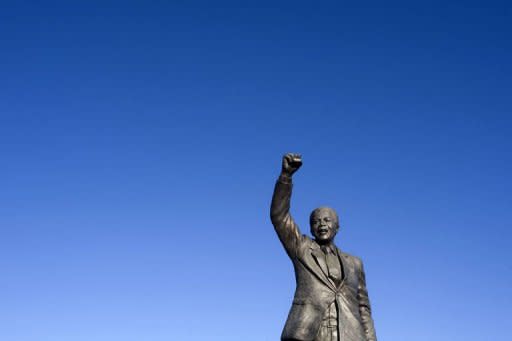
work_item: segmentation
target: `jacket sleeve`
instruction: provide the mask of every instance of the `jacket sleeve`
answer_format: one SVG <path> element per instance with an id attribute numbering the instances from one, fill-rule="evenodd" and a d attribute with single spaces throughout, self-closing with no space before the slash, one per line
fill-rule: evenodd
<path id="1" fill-rule="evenodd" d="M 371 314 L 371 308 L 369 300 L 368 293 L 366 286 L 366 282 L 364 268 L 361 260 L 358 260 L 360 265 L 359 268 L 359 277 L 358 294 L 357 296 L 359 304 L 359 310 L 363 326 L 364 333 L 367 341 L 376 341 L 376 335 L 373 320 Z"/>
<path id="2" fill-rule="evenodd" d="M 291 257 L 296 257 L 298 246 L 301 239 L 301 234 L 299 229 L 290 214 L 290 202 L 292 190 L 292 183 L 291 178 L 287 177 L 281 175 L 276 183 L 272 199 L 270 214 L 272 223 L 279 238 L 287 253 Z"/>

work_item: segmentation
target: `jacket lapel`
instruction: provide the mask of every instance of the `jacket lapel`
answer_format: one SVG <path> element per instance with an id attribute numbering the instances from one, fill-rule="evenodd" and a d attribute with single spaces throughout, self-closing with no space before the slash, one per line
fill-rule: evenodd
<path id="1" fill-rule="evenodd" d="M 320 268 L 325 276 L 326 277 L 328 278 L 328 268 L 326 263 L 325 256 L 324 252 L 319 248 L 315 248 L 313 249 L 312 249 L 311 253 L 317 264 Z"/>
<path id="2" fill-rule="evenodd" d="M 336 247 L 337 254 L 339 259 L 343 277 L 339 286 L 340 287 L 344 284 L 345 280 L 347 277 L 349 270 L 347 260 L 345 255 Z"/>
<path id="3" fill-rule="evenodd" d="M 333 290 L 337 290 L 335 286 L 328 278 L 328 274 L 327 265 L 323 256 L 323 252 L 320 248 L 316 242 L 312 242 L 310 246 L 303 259 L 303 264 L 313 272 L 322 282 L 328 286 Z"/>

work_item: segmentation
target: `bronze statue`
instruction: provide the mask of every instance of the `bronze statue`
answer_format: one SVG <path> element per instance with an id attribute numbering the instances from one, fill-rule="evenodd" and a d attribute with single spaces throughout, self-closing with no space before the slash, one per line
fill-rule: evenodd
<path id="1" fill-rule="evenodd" d="M 289 153 L 283 157 L 281 174 L 276 184 L 271 205 L 271 219 L 278 236 L 294 266 L 296 281 L 296 289 L 291 309 L 281 337 L 281 341 L 376 341 L 375 333 L 365 280 L 365 275 L 362 262 L 359 258 L 340 251 L 333 242 L 339 227 L 339 220 L 335 211 L 327 207 L 316 208 L 310 215 L 310 227 L 314 240 L 302 234 L 290 214 L 290 201 L 292 189 L 292 176 L 302 165 L 301 155 Z"/>

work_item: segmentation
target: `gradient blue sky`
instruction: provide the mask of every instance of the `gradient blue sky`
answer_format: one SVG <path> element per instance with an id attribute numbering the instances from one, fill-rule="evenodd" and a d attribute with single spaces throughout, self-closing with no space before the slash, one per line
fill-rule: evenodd
<path id="1" fill-rule="evenodd" d="M 305 164 L 296 176 L 292 212 L 306 234 L 310 209 L 324 204 L 336 207 L 343 223 L 336 244 L 364 260 L 377 333 L 380 341 L 481 341 L 510 340 L 512 293 L 512 179 L 512 85 L 511 2 L 303 2 L 93 1 L 81 2 L 2 2 L 0 10 L 0 159 L 0 341 L 50 341 L 277 340 L 287 315 L 294 289 L 293 269 L 275 235 L 268 216 L 269 203 L 283 152 L 302 152 Z"/>

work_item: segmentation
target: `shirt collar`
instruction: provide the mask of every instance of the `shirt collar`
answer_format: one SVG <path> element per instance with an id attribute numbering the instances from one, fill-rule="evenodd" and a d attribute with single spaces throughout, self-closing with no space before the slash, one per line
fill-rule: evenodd
<path id="1" fill-rule="evenodd" d="M 329 243 L 329 244 L 320 246 L 322 250 L 326 253 L 328 252 L 331 253 L 336 254 L 336 249 L 333 243 Z"/>

